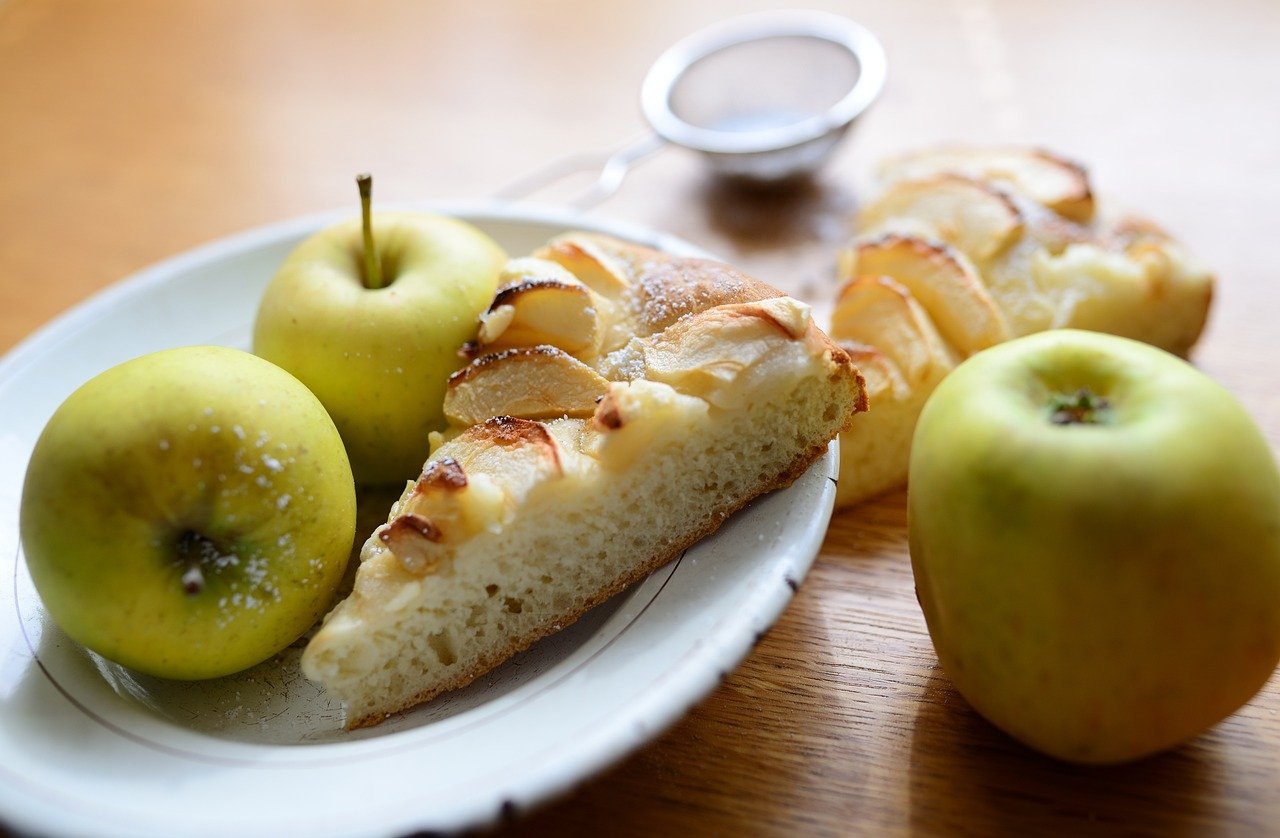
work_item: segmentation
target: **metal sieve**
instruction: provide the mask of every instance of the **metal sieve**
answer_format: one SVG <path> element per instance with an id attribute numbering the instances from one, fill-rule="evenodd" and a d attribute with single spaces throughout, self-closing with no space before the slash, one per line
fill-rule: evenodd
<path id="1" fill-rule="evenodd" d="M 599 169 L 598 179 L 570 205 L 589 207 L 614 193 L 635 163 L 670 143 L 699 152 L 715 175 L 768 184 L 814 173 L 826 161 L 857 119 L 878 97 L 886 80 L 886 57 L 878 39 L 859 24 L 834 14 L 811 11 L 776 11 L 736 17 L 691 34 L 663 52 L 649 70 L 641 86 L 640 106 L 653 131 L 609 153 L 576 155 L 555 162 L 501 191 L 499 197 L 520 198 L 577 171 Z"/>

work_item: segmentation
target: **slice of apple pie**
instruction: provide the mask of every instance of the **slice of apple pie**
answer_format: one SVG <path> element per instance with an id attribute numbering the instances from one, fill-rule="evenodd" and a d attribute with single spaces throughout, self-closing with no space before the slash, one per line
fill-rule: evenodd
<path id="1" fill-rule="evenodd" d="M 348 727 L 366 726 L 470 681 L 672 559 L 757 495 L 788 485 L 815 460 L 864 403 L 861 377 L 848 356 L 814 325 L 807 306 L 721 263 L 670 256 L 601 236 L 577 233 L 555 239 L 530 257 L 510 261 L 475 341 L 464 349 L 475 359 L 451 379 L 444 407 L 452 428 L 437 436 L 421 476 L 407 487 L 388 518 L 365 543 L 352 594 L 331 612 L 303 654 L 303 671 L 346 704 Z"/>

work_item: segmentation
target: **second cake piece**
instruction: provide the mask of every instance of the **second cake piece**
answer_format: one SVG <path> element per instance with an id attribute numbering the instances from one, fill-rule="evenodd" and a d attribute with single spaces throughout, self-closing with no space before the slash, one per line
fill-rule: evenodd
<path id="1" fill-rule="evenodd" d="M 1080 328 L 1130 337 L 1185 356 L 1204 328 L 1213 290 L 1213 278 L 1170 237 L 1148 221 L 1108 218 L 1099 210 L 1085 169 L 1045 150 L 1015 147 L 952 146 L 904 154 L 887 161 L 879 170 L 880 191 L 858 214 L 858 237 L 841 256 L 842 283 L 829 332 L 852 354 L 866 376 L 870 410 L 841 435 L 842 459 L 837 506 L 847 506 L 905 485 L 912 434 L 926 399 L 955 365 L 972 354 L 1012 338 L 1049 329 Z"/>

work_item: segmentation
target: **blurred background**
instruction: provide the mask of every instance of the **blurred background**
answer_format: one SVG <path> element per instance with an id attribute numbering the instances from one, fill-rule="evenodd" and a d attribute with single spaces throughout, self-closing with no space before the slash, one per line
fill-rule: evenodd
<path id="1" fill-rule="evenodd" d="M 706 178 L 695 154 L 670 148 L 640 165 L 618 193 L 594 212 L 671 230 L 821 304 L 830 293 L 831 250 L 845 239 L 860 185 L 878 158 L 891 151 L 947 140 L 1032 142 L 1086 162 L 1104 202 L 1139 208 L 1183 238 L 1225 280 L 1211 328 L 1232 319 L 1234 286 L 1263 270 L 1279 184 L 1280 4 L 1267 0 L 1021 3 L 1014 0 L 914 0 L 788 4 L 719 0 L 590 3 L 579 0 L 376 0 L 358 3 L 335 0 L 0 0 L 0 351 L 95 289 L 160 258 L 228 233 L 300 214 L 355 204 L 354 172 L 374 171 L 379 201 L 480 199 L 564 154 L 608 150 L 644 131 L 637 90 L 649 65 L 667 45 L 698 28 L 738 13 L 796 5 L 850 16 L 880 35 L 889 56 L 889 82 L 814 189 L 781 196 L 727 196 Z M 1211 339 L 1202 362 L 1214 364 Z"/>
<path id="2" fill-rule="evenodd" d="M 637 94 L 648 65 L 675 39 L 729 16 L 792 4 L 720 0 L 363 0 L 0 0 L 0 353 L 93 292 L 151 263 L 219 237 L 293 216 L 356 206 L 355 172 L 375 173 L 375 201 L 479 201 L 566 154 L 612 150 L 646 131 Z M 1280 213 L 1280 4 L 1273 0 L 1045 0 L 814 0 L 800 5 L 853 17 L 881 37 L 890 71 L 883 94 L 815 182 L 781 192 L 741 191 L 713 181 L 693 153 L 669 147 L 639 165 L 616 194 L 589 212 L 672 232 L 823 308 L 832 301 L 836 258 L 876 160 L 889 153 L 946 141 L 1031 143 L 1086 163 L 1103 206 L 1135 209 L 1169 229 L 1219 275 L 1218 297 L 1195 361 L 1241 396 L 1274 444 L 1280 445 L 1280 394 L 1275 369 L 1280 302 L 1274 228 Z M 1112 824 L 1191 831 L 1276 828 L 1278 766 L 1252 748 L 1257 727 L 1228 726 L 1204 744 L 1144 768 L 1088 775 L 1029 761 L 964 710 L 937 671 L 911 592 L 900 496 L 837 519 L 815 572 L 781 622 L 731 679 L 665 737 L 522 828 L 549 833 L 623 817 L 640 832 L 701 826 L 734 834 L 745 827 L 837 833 L 856 817 L 892 832 L 1003 823 L 1025 833 L 1041 811 L 1057 811 L 1078 827 L 1110 811 Z M 1255 709 L 1249 723 L 1275 726 L 1275 710 Z"/>

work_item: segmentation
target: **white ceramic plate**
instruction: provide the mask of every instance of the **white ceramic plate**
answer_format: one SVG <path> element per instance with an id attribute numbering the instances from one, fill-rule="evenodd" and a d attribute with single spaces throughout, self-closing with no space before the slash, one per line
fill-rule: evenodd
<path id="1" fill-rule="evenodd" d="M 114 286 L 45 327 L 0 362 L 0 770 L 0 823 L 42 833 L 161 835 L 234 834 L 389 835 L 480 826 L 556 794 L 622 757 L 676 720 L 739 662 L 785 606 L 818 552 L 833 507 L 836 446 L 789 489 L 759 499 L 682 557 L 478 682 L 369 730 L 342 732 L 340 710 L 297 672 L 297 648 L 283 658 L 221 681 L 181 684 L 142 677 L 104 661 L 68 640 L 46 617 L 26 571 L 17 534 L 21 481 L 37 435 L 57 405 L 79 385 L 107 367 L 149 351 L 198 342 L 248 347 L 252 319 L 261 290 L 287 252 L 307 234 L 339 216 L 326 214 L 248 232 L 173 258 Z M 672 237 L 546 208 L 431 206 L 473 221 L 514 253 L 525 253 L 566 228 L 599 230 L 673 252 L 696 254 L 696 248 Z"/>

